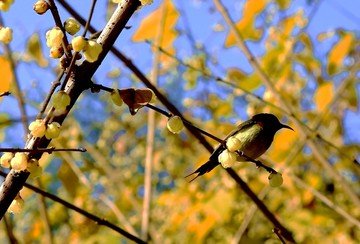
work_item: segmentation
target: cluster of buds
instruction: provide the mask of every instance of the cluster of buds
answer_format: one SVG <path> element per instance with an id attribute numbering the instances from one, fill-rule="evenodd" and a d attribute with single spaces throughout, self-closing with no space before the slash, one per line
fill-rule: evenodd
<path id="1" fill-rule="evenodd" d="M 62 57 L 63 53 L 64 55 L 64 50 L 62 45 L 62 41 L 64 37 L 64 33 L 62 31 L 59 27 L 55 27 L 46 32 L 46 43 L 49 48 L 50 46 L 50 57 L 54 58 L 55 59 Z"/>
<path id="2" fill-rule="evenodd" d="M 71 40 L 72 47 L 75 52 L 79 52 L 83 51 L 84 56 L 85 60 L 86 60 L 91 63 L 96 61 L 98 58 L 102 50 L 102 46 L 100 44 L 93 40 L 88 40 L 81 36 L 76 36 Z"/>
<path id="3" fill-rule="evenodd" d="M 50 46 L 50 57 L 56 59 L 62 58 L 64 53 L 64 48 L 69 48 L 63 45 L 63 39 L 65 36 L 65 32 L 73 36 L 80 30 L 81 26 L 79 22 L 74 19 L 75 18 L 69 17 L 64 23 L 62 27 L 55 27 L 50 30 L 46 33 L 46 43 L 49 48 Z M 83 52 L 85 60 L 89 62 L 95 62 L 98 58 L 102 50 L 102 46 L 94 40 L 88 40 L 81 36 L 77 36 L 72 39 L 70 48 L 72 48 L 76 52 Z M 36 13 L 40 14 L 44 14 L 50 7 L 49 3 L 44 0 L 40 0 L 36 2 L 33 8 Z M 76 57 L 81 59 L 81 54 Z"/>
<path id="4" fill-rule="evenodd" d="M 31 177 L 33 178 L 38 177 L 40 176 L 42 172 L 42 168 L 39 164 L 37 160 L 33 158 L 29 159 L 27 154 L 23 152 L 11 153 L 13 152 L 6 152 L 1 156 L 0 161 L 0 165 L 4 168 L 11 168 L 16 171 L 25 171 L 29 172 Z"/>
<path id="5" fill-rule="evenodd" d="M 237 155 L 236 151 L 241 149 L 241 143 L 239 139 L 233 136 L 229 138 L 228 138 L 226 142 L 226 145 L 227 149 L 222 152 L 218 157 L 218 159 L 221 164 L 224 168 L 229 168 L 233 166 L 237 159 Z"/>
<path id="6" fill-rule="evenodd" d="M 32 136 L 41 138 L 41 137 L 45 136 L 48 139 L 53 139 L 58 137 L 60 133 L 60 124 L 57 122 L 53 122 L 46 125 L 44 121 L 40 119 L 38 119 L 34 121 L 29 125 L 29 129 Z"/>

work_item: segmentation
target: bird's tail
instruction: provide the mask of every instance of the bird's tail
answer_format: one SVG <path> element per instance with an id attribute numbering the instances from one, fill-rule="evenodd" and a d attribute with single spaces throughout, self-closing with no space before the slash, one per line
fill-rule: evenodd
<path id="1" fill-rule="evenodd" d="M 211 159 L 202 165 L 200 167 L 190 174 L 184 177 L 186 178 L 194 174 L 197 174 L 194 178 L 189 181 L 189 183 L 193 181 L 200 176 L 211 171 L 213 169 L 218 165 L 219 165 L 219 162 L 215 160 L 211 160 Z"/>

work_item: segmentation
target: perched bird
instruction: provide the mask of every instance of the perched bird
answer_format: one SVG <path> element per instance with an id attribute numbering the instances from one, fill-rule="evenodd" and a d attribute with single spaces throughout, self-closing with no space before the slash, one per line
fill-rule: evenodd
<path id="1" fill-rule="evenodd" d="M 270 146 L 273 140 L 275 134 L 279 129 L 285 128 L 293 130 L 290 126 L 280 123 L 277 117 L 272 114 L 261 113 L 254 116 L 249 120 L 242 123 L 224 139 L 224 142 L 231 137 L 235 137 L 241 142 L 240 151 L 247 156 L 253 159 L 255 159 L 262 155 Z M 190 182 L 194 180 L 198 177 L 204 174 L 209 172 L 213 169 L 220 164 L 218 158 L 221 153 L 226 149 L 226 143 L 219 145 L 214 151 L 207 162 L 201 166 L 196 170 L 192 173 L 185 177 L 188 177 L 194 174 L 198 174 Z M 242 162 L 247 161 L 246 158 L 242 157 L 239 154 L 235 160 Z"/>

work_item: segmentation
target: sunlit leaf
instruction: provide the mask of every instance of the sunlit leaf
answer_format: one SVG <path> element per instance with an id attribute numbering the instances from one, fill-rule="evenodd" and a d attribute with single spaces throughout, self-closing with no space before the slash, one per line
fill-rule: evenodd
<path id="1" fill-rule="evenodd" d="M 252 91 L 258 88 L 261 84 L 261 82 L 259 78 L 252 75 L 246 74 L 245 72 L 238 68 L 231 68 L 227 69 L 227 74 L 226 79 L 231 82 L 243 89 L 247 91 Z"/>
<path id="2" fill-rule="evenodd" d="M 175 27 L 179 17 L 180 16 L 172 1 L 168 0 L 165 0 L 156 10 L 152 12 L 146 17 L 142 21 L 139 27 L 134 34 L 132 38 L 133 42 L 143 42 L 149 40 L 155 44 L 155 46 L 159 46 L 167 52 L 173 55 L 175 55 L 176 50 L 173 46 L 174 42 L 178 36 L 178 34 Z M 168 66 L 175 61 L 166 55 L 162 55 L 161 58 L 165 66 Z M 155 49 L 158 47 L 154 47 Z"/>
<path id="3" fill-rule="evenodd" d="M 58 172 L 58 175 L 62 183 L 66 189 L 70 196 L 75 197 L 78 189 L 77 188 L 79 180 L 75 173 L 74 172 L 66 162 L 63 162 Z"/>
<path id="4" fill-rule="evenodd" d="M 320 42 L 327 40 L 329 38 L 334 36 L 335 32 L 333 31 L 326 31 L 328 32 L 323 32 L 318 34 L 317 39 Z"/>
<path id="5" fill-rule="evenodd" d="M 111 70 L 107 73 L 107 78 L 118 78 L 120 76 L 121 72 L 122 71 L 118 68 L 115 68 Z"/>
<path id="6" fill-rule="evenodd" d="M 247 0 L 244 6 L 243 11 L 243 16 L 240 21 L 236 23 L 236 26 L 241 35 L 244 40 L 258 40 L 261 38 L 262 34 L 263 33 L 261 29 L 255 27 L 255 20 L 258 14 L 264 10 L 266 6 L 266 0 Z M 235 45 L 236 41 L 235 34 L 231 31 L 230 31 L 225 42 L 225 47 L 230 47 L 234 45 Z"/>
<path id="7" fill-rule="evenodd" d="M 329 75 L 334 75 L 341 71 L 340 70 L 340 69 L 343 64 L 344 60 L 349 53 L 353 48 L 355 36 L 353 33 L 346 32 L 341 34 L 340 35 L 340 39 L 333 47 L 330 51 L 328 56 L 328 60 L 327 71 Z"/>
<path id="8" fill-rule="evenodd" d="M 279 8 L 283 10 L 288 8 L 290 5 L 292 1 L 288 0 L 276 0 L 276 1 L 279 6 Z"/>
<path id="9" fill-rule="evenodd" d="M 330 82 L 328 82 L 320 85 L 316 92 L 314 96 L 314 100 L 316 107 L 318 111 L 323 111 L 323 109 L 327 107 L 328 104 L 332 101 L 334 94 L 334 84 Z"/>
<path id="10" fill-rule="evenodd" d="M 27 42 L 25 55 L 24 56 L 24 61 L 30 61 L 34 60 L 40 67 L 47 67 L 48 65 L 48 61 L 44 56 L 41 44 L 39 35 L 38 33 L 34 33 L 28 40 Z"/>
<path id="11" fill-rule="evenodd" d="M 0 93 L 6 92 L 9 91 L 11 82 L 12 82 L 13 78 L 13 70 L 12 72 L 11 66 L 8 60 L 5 58 L 1 56 L 0 57 L 0 72 L 1 76 L 0 89 Z M 0 98 L 1 100 L 2 98 L 2 97 Z"/>
<path id="12" fill-rule="evenodd" d="M 273 143 L 271 144 L 270 151 L 265 153 L 277 162 L 281 162 L 284 158 L 288 156 L 287 153 L 294 145 L 296 141 L 298 141 L 300 136 L 296 128 L 292 127 L 295 131 L 294 131 L 287 129 L 283 129 L 276 133 Z"/>
<path id="13" fill-rule="evenodd" d="M 355 112 L 358 110 L 358 100 L 359 102 L 357 91 L 355 87 L 351 86 L 347 89 L 346 100 L 347 100 L 349 104 L 351 109 Z"/>

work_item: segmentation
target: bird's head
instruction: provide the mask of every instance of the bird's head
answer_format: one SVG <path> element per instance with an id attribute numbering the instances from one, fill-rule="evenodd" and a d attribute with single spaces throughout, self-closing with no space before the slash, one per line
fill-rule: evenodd
<path id="1" fill-rule="evenodd" d="M 279 130 L 283 128 L 286 128 L 294 131 L 290 126 L 280 123 L 280 122 L 276 116 L 272 114 L 262 113 L 261 113 L 253 116 L 252 119 L 253 120 L 262 127 L 265 129 L 263 130 L 274 134 Z"/>

